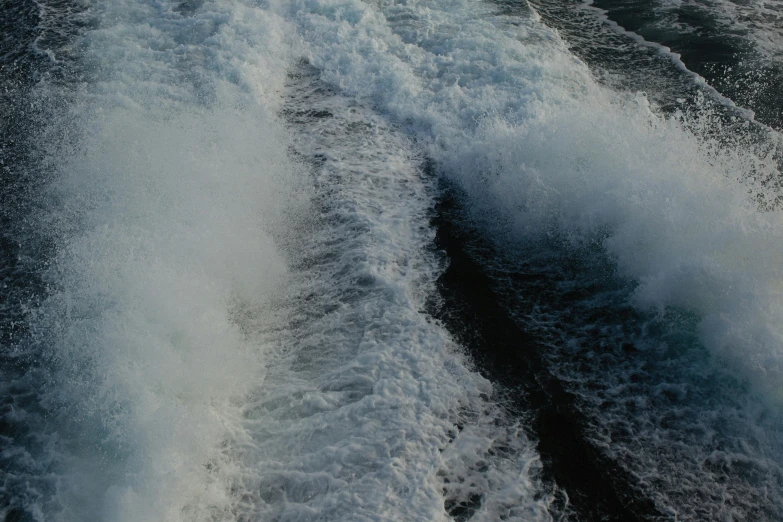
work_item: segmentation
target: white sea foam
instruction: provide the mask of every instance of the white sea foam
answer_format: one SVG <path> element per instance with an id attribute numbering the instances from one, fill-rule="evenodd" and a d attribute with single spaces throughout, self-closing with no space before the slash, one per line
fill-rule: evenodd
<path id="1" fill-rule="evenodd" d="M 492 6 L 457 1 L 370 5 L 351 0 L 314 3 L 296 2 L 294 18 L 311 44 L 313 61 L 335 85 L 382 106 L 426 142 L 446 175 L 460 182 L 480 209 L 498 219 L 512 219 L 521 238 L 555 231 L 580 242 L 605 233 L 604 246 L 616 259 L 624 274 L 640 283 L 635 299 L 640 307 L 684 307 L 702 315 L 702 341 L 718 356 L 729 360 L 770 397 L 777 401 L 783 368 L 783 298 L 781 286 L 783 266 L 777 246 L 783 239 L 783 220 L 779 211 L 760 212 L 749 191 L 770 202 L 778 196 L 771 187 L 753 186 L 752 179 L 781 179 L 774 153 L 753 151 L 749 146 L 712 142 L 692 129 L 716 124 L 708 118 L 693 125 L 655 114 L 642 94 L 631 100 L 597 86 L 584 65 L 570 55 L 557 34 L 534 20 L 512 20 L 492 16 Z M 781 139 L 770 132 L 773 143 Z"/>
<path id="2" fill-rule="evenodd" d="M 52 294 L 31 319 L 32 337 L 46 356 L 45 407 L 51 412 L 56 494 L 37 511 L 43 520 L 156 520 L 307 519 L 446 520 L 449 501 L 477 510 L 475 519 L 547 520 L 550 499 L 537 479 L 538 460 L 528 441 L 490 400 L 491 385 L 469 369 L 449 335 L 421 312 L 439 269 L 427 220 L 432 189 L 420 176 L 421 148 L 470 194 L 479 221 L 512 223 L 512 242 L 552 232 L 578 244 L 598 238 L 626 276 L 640 283 L 635 298 L 641 308 L 684 307 L 702 316 L 702 341 L 776 401 L 783 369 L 780 242 L 783 228 L 779 211 L 759 212 L 746 191 L 773 196 L 750 179 L 780 176 L 775 162 L 752 151 L 699 138 L 688 125 L 656 115 L 641 95 L 629 101 L 595 85 L 586 66 L 571 55 L 556 33 L 537 21 L 496 17 L 491 6 L 459 0 L 363 3 L 353 0 L 204 3 L 188 13 L 183 5 L 129 1 L 96 5 L 97 28 L 81 39 L 82 64 L 93 80 L 76 95 L 71 121 L 54 124 L 78 136 L 51 147 L 53 179 L 39 220 L 58 251 L 46 274 Z M 274 114 L 284 107 L 285 73 L 301 50 L 325 80 L 361 103 L 331 102 L 320 108 L 332 116 L 312 117 L 298 141 L 282 130 Z M 318 161 L 314 207 L 324 212 L 305 228 L 290 229 L 285 212 L 298 216 L 302 170 L 285 153 L 292 143 L 301 155 Z M 317 97 L 310 93 L 285 108 L 307 113 Z M 391 115 L 412 140 L 369 109 L 374 106 Z"/>
<path id="3" fill-rule="evenodd" d="M 285 74 L 296 57 L 295 30 L 280 17 L 253 4 L 220 1 L 187 11 L 173 3 L 99 3 L 92 14 L 100 24 L 80 39 L 81 65 L 93 80 L 74 95 L 69 118 L 53 123 L 53 135 L 71 136 L 48 146 L 52 178 L 40 200 L 45 211 L 35 218 L 56 251 L 45 274 L 51 294 L 31 317 L 31 339 L 44 358 L 43 406 L 53 422 L 43 430 L 53 441 L 47 451 L 55 491 L 26 509 L 43 520 L 104 520 L 109 521 L 277 519 L 448 520 L 449 506 L 475 510 L 477 519 L 548 520 L 551 498 L 538 481 L 539 460 L 523 431 L 492 402 L 492 385 L 471 370 L 449 335 L 422 313 L 440 267 L 428 222 L 433 180 L 423 180 L 415 144 L 366 108 L 336 101 L 325 109 L 341 113 L 327 124 L 299 128 L 295 142 L 274 115 L 283 108 Z M 287 155 L 292 142 L 305 158 L 326 157 L 318 172 L 315 207 L 308 206 L 305 170 Z M 314 110 L 311 96 L 285 107 L 304 112 Z M 303 219 L 316 207 L 320 216 Z"/>
<path id="4" fill-rule="evenodd" d="M 699 339 L 709 350 L 714 361 L 764 396 L 761 416 L 738 404 L 702 405 L 710 410 L 726 408 L 695 431 L 707 434 L 688 443 L 674 431 L 666 431 L 666 415 L 682 412 L 634 410 L 635 431 L 628 432 L 649 445 L 607 441 L 607 451 L 643 481 L 642 486 L 662 511 L 697 518 L 701 508 L 678 498 L 681 491 L 704 492 L 716 500 L 727 490 L 741 495 L 779 482 L 780 446 L 763 433 L 780 422 L 764 420 L 769 404 L 779 405 L 782 363 L 781 315 L 783 266 L 778 249 L 783 233 L 783 222 L 779 208 L 780 136 L 770 131 L 766 143 L 744 138 L 741 120 L 727 128 L 708 113 L 661 117 L 643 95 L 623 96 L 596 85 L 585 65 L 574 58 L 555 32 L 530 19 L 495 16 L 492 5 L 453 1 L 446 2 L 366 3 L 336 0 L 329 2 L 297 2 L 280 12 L 296 21 L 310 48 L 311 61 L 333 85 L 386 111 L 422 143 L 443 174 L 464 188 L 475 219 L 512 251 L 544 236 L 564 241 L 578 248 L 598 245 L 637 289 L 632 298 L 635 307 L 675 318 L 697 316 Z M 725 468 L 744 477 L 728 490 L 710 466 L 727 436 L 746 456 L 765 470 L 749 479 L 739 467 Z M 608 391 L 608 402 L 588 411 L 597 426 L 623 420 L 632 410 L 618 406 L 616 415 L 605 410 L 614 392 Z M 742 499 L 728 508 L 717 500 L 703 511 L 717 515 L 753 512 L 753 501 Z M 608 366 L 605 381 L 627 382 L 625 369 Z M 709 362 L 699 359 L 686 372 L 701 376 Z M 675 463 L 678 458 L 696 459 L 695 467 L 684 470 Z M 779 512 L 780 498 L 770 494 L 768 514 Z M 656 452 L 657 445 L 677 447 L 677 452 Z M 706 390 L 687 394 L 704 397 Z M 629 393 L 636 402 L 648 400 Z"/>
<path id="5" fill-rule="evenodd" d="M 285 197 L 285 183 L 278 178 L 295 172 L 272 132 L 247 116 L 231 110 L 168 116 L 167 121 L 141 116 L 135 111 L 117 110 L 90 121 L 90 131 L 73 157 L 63 159 L 49 199 L 52 210 L 45 217 L 59 248 L 46 277 L 55 291 L 37 312 L 32 327 L 52 370 L 44 401 L 59 417 L 66 462 L 57 497 L 63 508 L 54 518 L 64 520 L 178 520 L 184 506 L 191 502 L 224 503 L 226 492 L 212 484 L 206 467 L 226 434 L 234 398 L 240 397 L 260 374 L 263 348 L 241 329 L 240 311 L 265 299 L 284 278 L 285 267 L 265 227 L 277 220 L 274 198 Z M 184 519 L 200 519 L 201 513 L 194 513 Z"/>
<path id="6" fill-rule="evenodd" d="M 237 488 L 243 497 L 242 513 L 249 519 L 310 520 L 450 520 L 448 512 L 462 506 L 477 520 L 551 520 L 548 508 L 552 498 L 538 481 L 539 460 L 524 432 L 491 401 L 492 385 L 469 369 L 463 356 L 446 331 L 421 313 L 441 267 L 430 247 L 433 231 L 427 226 L 434 181 L 421 176 L 421 161 L 411 140 L 366 108 L 327 91 L 318 81 L 306 76 L 295 82 L 288 108 L 297 132 L 295 150 L 305 158 L 316 159 L 316 199 L 321 210 L 318 228 L 296 248 L 305 261 L 291 290 L 299 297 L 281 308 L 292 326 L 271 334 L 278 348 L 267 361 L 267 376 L 245 406 L 247 440 L 237 439 L 231 450 L 245 463 Z"/>
<path id="7" fill-rule="evenodd" d="M 599 240 L 616 260 L 623 274 L 639 282 L 634 299 L 641 308 L 655 307 L 663 314 L 670 305 L 700 314 L 702 340 L 718 357 L 728 359 L 773 400 L 780 400 L 779 384 L 783 365 L 781 321 L 783 263 L 776 245 L 783 237 L 783 222 L 779 211 L 760 212 L 757 203 L 748 197 L 748 186 L 737 181 L 756 166 L 756 157 L 700 141 L 674 120 L 663 120 L 653 115 L 643 102 L 615 110 L 596 99 L 594 108 L 571 111 L 554 111 L 541 120 L 514 127 L 493 122 L 472 146 L 467 160 L 463 158 L 457 171 L 474 193 L 481 192 L 513 216 L 515 230 L 527 237 L 555 228 L 576 242 Z M 471 172 L 483 165 L 487 173 L 479 187 Z M 766 164 L 768 175 L 778 176 L 774 162 Z"/>
<path id="8" fill-rule="evenodd" d="M 55 491 L 38 511 L 45 520 L 105 520 L 109 521 L 200 520 L 229 518 L 233 501 L 223 476 L 228 466 L 219 448 L 231 432 L 241 398 L 262 375 L 264 346 L 245 319 L 248 310 L 257 310 L 286 280 L 286 266 L 272 237 L 284 235 L 284 219 L 297 215 L 302 170 L 287 157 L 287 141 L 274 116 L 288 61 L 284 23 L 253 7 L 225 1 L 188 18 L 174 11 L 175 4 L 113 3 L 95 5 L 92 15 L 102 21 L 99 28 L 81 37 L 82 64 L 94 82 L 78 90 L 67 118 L 51 125 L 77 137 L 50 144 L 51 181 L 40 201 L 45 210 L 36 219 L 57 251 L 44 275 L 51 294 L 31 318 L 32 342 L 38 345 L 48 371 L 42 396 L 57 437 L 49 449 L 56 455 L 52 469 Z"/>

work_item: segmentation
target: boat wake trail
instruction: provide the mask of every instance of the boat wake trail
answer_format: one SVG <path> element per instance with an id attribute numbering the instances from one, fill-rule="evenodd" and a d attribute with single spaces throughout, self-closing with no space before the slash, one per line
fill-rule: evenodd
<path id="1" fill-rule="evenodd" d="M 1 43 L 7 122 L 0 133 L 2 212 L 1 388 L 0 516 L 8 520 L 105 521 L 406 520 L 778 520 L 783 512 L 782 380 L 783 376 L 783 139 L 692 73 L 624 32 L 590 39 L 590 22 L 569 23 L 567 10 L 544 3 L 546 20 L 564 24 L 563 34 L 545 24 L 534 6 L 459 0 L 96 1 L 77 5 L 14 3 L 22 28 Z M 650 69 L 614 81 L 609 77 L 648 60 Z M 634 85 L 661 75 L 647 94 Z"/>

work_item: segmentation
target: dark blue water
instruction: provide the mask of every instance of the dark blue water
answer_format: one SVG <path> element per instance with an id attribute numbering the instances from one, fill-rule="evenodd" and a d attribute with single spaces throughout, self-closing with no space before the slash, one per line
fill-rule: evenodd
<path id="1" fill-rule="evenodd" d="M 759 121 L 778 129 L 783 126 L 783 98 L 780 91 L 783 80 L 783 63 L 778 45 L 783 35 L 783 17 L 780 6 L 773 2 L 692 1 L 688 2 L 628 1 L 597 0 L 593 5 L 606 11 L 608 17 L 625 29 L 641 36 L 647 40 L 667 47 L 678 54 L 688 69 L 702 76 L 716 89 L 739 105 L 751 109 Z"/>

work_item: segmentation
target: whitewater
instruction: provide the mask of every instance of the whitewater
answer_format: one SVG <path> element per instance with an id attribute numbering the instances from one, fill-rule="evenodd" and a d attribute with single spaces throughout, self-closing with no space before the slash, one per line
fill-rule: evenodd
<path id="1" fill-rule="evenodd" d="M 0 303 L 0 517 L 9 521 L 114 521 L 517 520 L 779 520 L 783 515 L 783 145 L 776 119 L 743 106 L 745 99 L 689 69 L 689 57 L 613 23 L 611 8 L 580 5 L 572 12 L 550 3 L 453 0 L 195 0 L 44 0 L 10 5 L 3 19 L 2 77 L 2 299 Z M 726 25 L 735 11 L 752 12 L 766 21 L 756 33 L 741 19 L 766 61 L 780 58 L 783 36 L 775 8 L 720 4 L 717 17 Z M 662 18 L 674 7 L 655 7 Z"/>

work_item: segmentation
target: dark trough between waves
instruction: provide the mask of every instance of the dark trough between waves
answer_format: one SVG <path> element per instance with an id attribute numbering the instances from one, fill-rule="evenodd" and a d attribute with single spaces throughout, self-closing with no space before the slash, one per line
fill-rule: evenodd
<path id="1" fill-rule="evenodd" d="M 542 459 L 544 480 L 565 491 L 568 500 L 558 507 L 563 515 L 574 514 L 578 520 L 628 522 L 664 519 L 653 503 L 634 488 L 626 472 L 599 451 L 590 441 L 586 432 L 588 420 L 575 404 L 576 399 L 547 368 L 543 358 L 545 350 L 510 314 L 502 296 L 494 289 L 494 283 L 472 252 L 482 251 L 481 257 L 493 256 L 492 247 L 469 223 L 461 206 L 458 190 L 445 181 L 441 185 L 441 193 L 435 207 L 431 223 L 436 230 L 435 246 L 447 257 L 447 267 L 438 280 L 439 296 L 432 300 L 428 312 L 442 322 L 471 355 L 481 372 L 500 387 L 500 393 L 506 396 L 512 413 L 529 419 L 529 435 L 535 440 Z M 434 176 L 432 165 L 427 165 L 426 170 Z M 516 277 L 539 277 L 520 273 Z"/>

